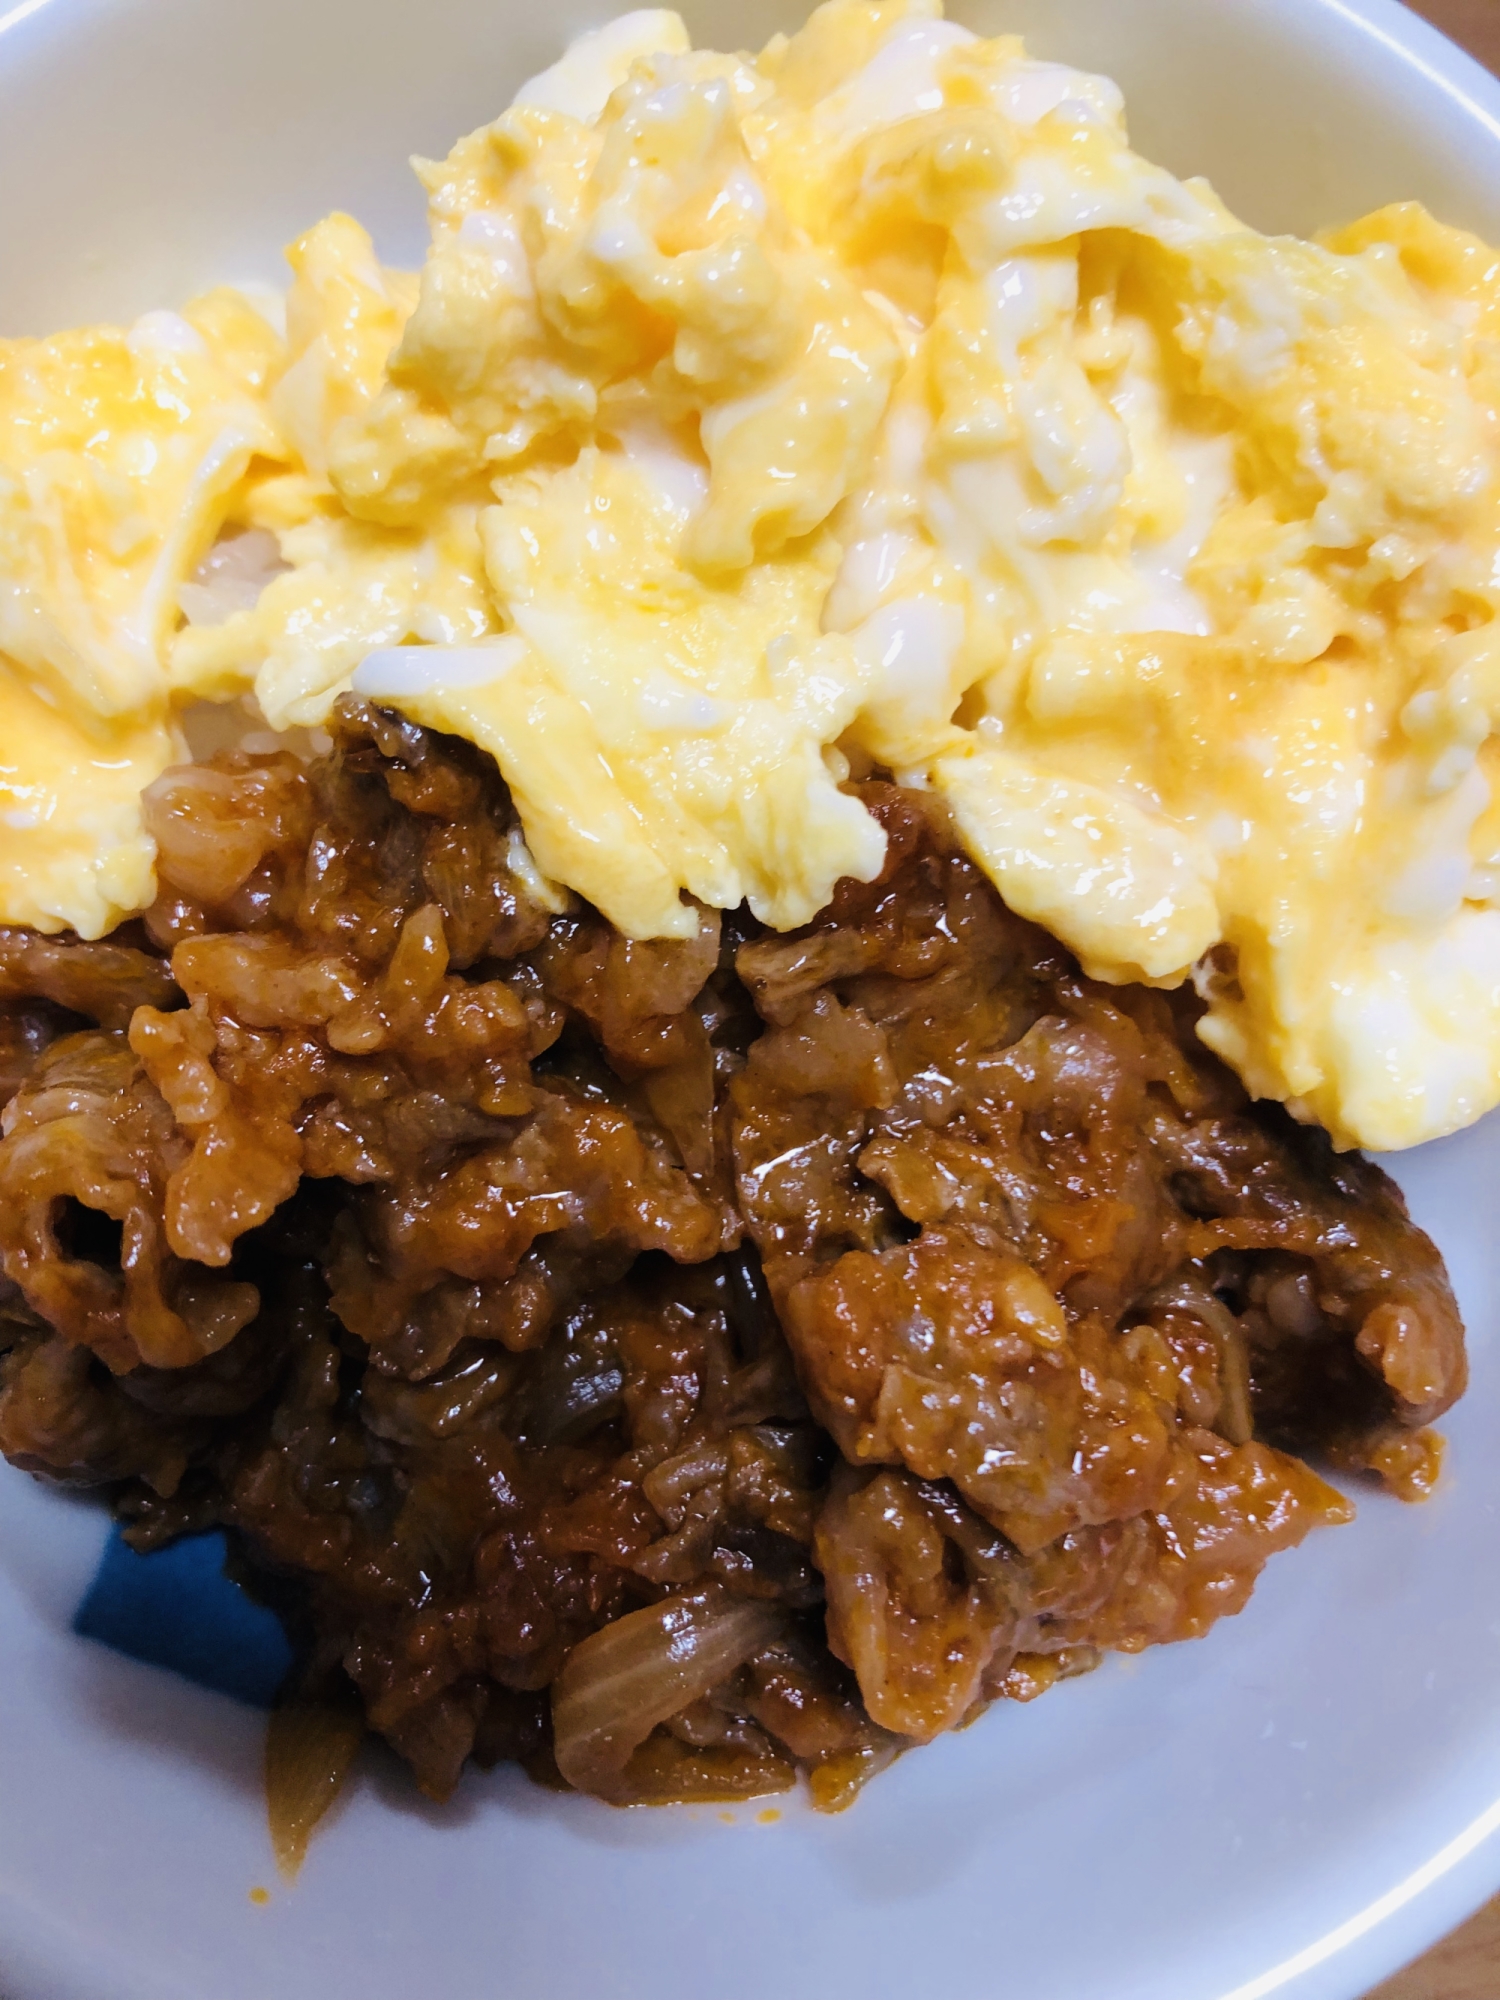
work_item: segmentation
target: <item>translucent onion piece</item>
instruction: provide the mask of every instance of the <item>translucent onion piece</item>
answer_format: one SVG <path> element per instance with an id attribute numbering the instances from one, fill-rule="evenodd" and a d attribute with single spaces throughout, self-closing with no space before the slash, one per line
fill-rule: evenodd
<path id="1" fill-rule="evenodd" d="M 809 1774 L 809 1789 L 814 1810 L 826 1813 L 839 1813 L 847 1808 L 870 1779 L 889 1767 L 905 1746 L 899 1738 L 886 1735 L 883 1739 L 836 1752 L 820 1760 Z"/>
<path id="2" fill-rule="evenodd" d="M 267 530 L 254 529 L 223 537 L 209 550 L 190 580 L 179 587 L 178 604 L 190 624 L 200 626 L 218 626 L 241 611 L 254 609 L 265 586 L 290 566 L 282 559 L 278 539 Z"/>
<path id="3" fill-rule="evenodd" d="M 767 1604 L 733 1599 L 717 1592 L 690 1599 L 674 1598 L 629 1614 L 591 1635 L 572 1650 L 552 1688 L 555 1758 L 562 1774 L 575 1789 L 608 1797 L 617 1793 L 629 1757 L 657 1725 L 707 1693 L 780 1632 L 782 1616 Z"/>
<path id="4" fill-rule="evenodd" d="M 312 1832 L 338 1796 L 366 1732 L 362 1714 L 356 1707 L 306 1703 L 275 1709 L 270 1717 L 265 1750 L 265 1786 L 271 1837 L 278 1867 L 285 1880 L 292 1881 L 301 1868 Z"/>

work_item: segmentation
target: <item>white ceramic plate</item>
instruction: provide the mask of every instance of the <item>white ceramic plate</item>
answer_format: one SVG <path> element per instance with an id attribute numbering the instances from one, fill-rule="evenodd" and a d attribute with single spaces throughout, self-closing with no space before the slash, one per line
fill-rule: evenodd
<path id="1" fill-rule="evenodd" d="M 706 1809 L 627 1813 L 534 1790 L 516 1774 L 469 1778 L 446 1809 L 421 1804 L 394 1767 L 372 1757 L 289 1891 L 276 1881 L 264 1825 L 257 1712 L 74 1636 L 70 1625 L 105 1541 L 97 1511 L 0 1476 L 0 1986 L 8 2000 L 773 2000 L 1263 2000 L 1352 2000 L 1500 1885 L 1500 1457 L 1489 1441 L 1499 1399 L 1500 1125 L 1494 1122 L 1400 1163 L 1417 1215 L 1447 1254 L 1470 1327 L 1474 1386 L 1453 1419 L 1444 1488 L 1425 1509 L 1364 1496 L 1359 1521 L 1275 1562 L 1247 1612 L 1202 1642 L 1124 1662 L 905 1759 L 842 1818 Z M 0 331 L 130 315 L 223 277 L 278 279 L 280 243 L 335 204 L 361 215 L 392 262 L 419 256 L 422 206 L 402 163 L 495 114 L 521 79 L 607 10 L 603 0 L 318 0 L 30 0 L 0 21 Z M 999 0 L 955 9 L 975 26 L 1026 30 L 1037 52 L 1111 71 L 1126 88 L 1139 145 L 1178 172 L 1205 172 L 1252 222 L 1302 230 L 1409 195 L 1500 240 L 1500 87 L 1388 0 Z M 698 39 L 736 47 L 793 22 L 786 0 L 686 5 Z"/>

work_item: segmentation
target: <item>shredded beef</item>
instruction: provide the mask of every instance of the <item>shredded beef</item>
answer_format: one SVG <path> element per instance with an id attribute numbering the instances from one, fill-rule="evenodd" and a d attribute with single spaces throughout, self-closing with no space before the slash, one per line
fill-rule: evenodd
<path id="1" fill-rule="evenodd" d="M 1376 1473 L 1408 1498 L 1431 1487 L 1440 1447 L 1427 1427 L 1464 1387 L 1463 1334 L 1439 1259 L 1383 1174 L 1245 1094 L 1196 1040 L 1191 998 L 1086 981 L 1056 942 L 1008 913 L 926 796 L 877 783 L 860 789 L 888 835 L 886 869 L 789 937 L 705 911 L 690 943 L 627 941 L 587 907 L 542 908 L 506 789 L 481 753 L 348 698 L 327 758 L 233 755 L 166 775 L 147 797 L 162 886 L 144 922 L 102 945 L 0 932 L 1 1448 L 15 1463 L 70 1483 L 108 1485 L 138 1547 L 220 1524 L 292 1605 L 306 1642 L 293 1699 L 305 1705 L 349 1698 L 440 1797 L 472 1755 L 623 1802 L 750 1796 L 809 1775 L 817 1803 L 836 1807 L 901 1748 L 1123 1650 L 1196 1635 L 1243 1604 L 1264 1561 L 1350 1509 L 1297 1453 Z"/>

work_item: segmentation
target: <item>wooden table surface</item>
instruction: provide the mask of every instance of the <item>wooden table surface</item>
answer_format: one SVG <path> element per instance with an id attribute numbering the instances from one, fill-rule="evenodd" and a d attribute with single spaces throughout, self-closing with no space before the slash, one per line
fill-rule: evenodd
<path id="1" fill-rule="evenodd" d="M 1500 1901 L 1499 1897 L 1419 1962 L 1377 1989 L 1367 2000 L 1500 2000 Z M 1408 0 L 1416 9 L 1500 73 L 1500 0 Z"/>

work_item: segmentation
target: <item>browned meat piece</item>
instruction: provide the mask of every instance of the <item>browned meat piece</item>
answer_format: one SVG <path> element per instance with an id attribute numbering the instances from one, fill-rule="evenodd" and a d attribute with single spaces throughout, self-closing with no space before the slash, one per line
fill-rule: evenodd
<path id="1" fill-rule="evenodd" d="M 39 1001 L 107 1028 L 126 1028 L 137 1007 L 170 1005 L 175 996 L 170 972 L 157 956 L 116 940 L 84 943 L 68 936 L 54 938 L 16 929 L 0 929 L 0 1001 L 34 1007 Z"/>
<path id="2" fill-rule="evenodd" d="M 810 1402 L 851 1467 L 902 1467 L 859 1482 L 840 1474 L 814 1543 L 828 1585 L 833 1649 L 856 1668 L 869 1713 L 889 1729 L 923 1739 L 1006 1685 L 1020 1658 L 1190 1636 L 1242 1603 L 1266 1559 L 1345 1507 L 1305 1466 L 1252 1435 L 1327 1450 L 1413 1494 L 1431 1482 L 1438 1458 L 1426 1425 L 1464 1386 L 1463 1332 L 1438 1258 L 1379 1171 L 1247 1102 L 1232 1078 L 1195 1043 L 1191 1005 L 1143 990 L 1113 991 L 1082 979 L 1051 940 L 1008 914 L 920 795 L 871 788 L 865 796 L 888 830 L 889 862 L 877 884 L 843 884 L 831 908 L 802 934 L 747 943 L 737 965 L 769 1027 L 730 1086 L 741 1212 L 764 1263 Z M 966 1554 L 955 1566 L 954 1521 L 966 1521 Z M 1065 1597 L 1038 1616 L 1065 1573 Z"/>
<path id="3" fill-rule="evenodd" d="M 214 1516 L 240 1528 L 263 1561 L 306 1578 L 321 1644 L 360 1688 L 369 1719 L 412 1763 L 427 1790 L 446 1793 L 470 1752 L 544 1757 L 551 1732 L 547 1691 L 566 1664 L 578 1708 L 560 1710 L 556 1751 L 564 1773 L 621 1802 L 671 1796 L 733 1797 L 791 1783 L 797 1757 L 842 1790 L 886 1740 L 859 1711 L 846 1676 L 815 1645 L 822 1587 L 808 1557 L 820 1481 L 818 1442 L 789 1373 L 738 1355 L 729 1317 L 730 1277 L 721 1264 L 679 1275 L 648 1260 L 646 1272 L 578 1307 L 543 1349 L 519 1354 L 467 1339 L 441 1372 L 418 1383 L 380 1374 L 330 1314 L 306 1331 L 274 1404 L 216 1444 Z M 620 1672 L 579 1642 L 645 1613 L 687 1604 L 755 1607 L 730 1627 L 744 1645 L 708 1654 L 720 1669 L 662 1707 L 648 1649 Z M 779 1749 L 756 1715 L 774 1717 L 777 1664 L 798 1645 L 797 1749 Z M 172 1533 L 194 1503 L 190 1478 L 174 1504 L 135 1500 L 138 1534 Z M 599 1702 L 632 1739 L 618 1757 L 590 1749 Z"/>
<path id="4" fill-rule="evenodd" d="M 122 1394 L 106 1368 L 86 1349 L 46 1334 L 19 1343 L 6 1355 L 0 1375 L 0 1448 L 12 1463 L 66 1485 L 85 1487 L 136 1477 L 157 1493 L 168 1497 L 177 1490 L 191 1455 L 205 1448 L 210 1438 L 207 1425 L 171 1425 Z"/>
<path id="5" fill-rule="evenodd" d="M 374 1344 L 395 1344 L 415 1371 L 440 1366 L 466 1326 L 523 1346 L 542 1338 L 558 1305 L 653 1248 L 693 1263 L 736 1234 L 727 1209 L 694 1188 L 663 1126 L 630 1110 L 625 1082 L 578 1084 L 561 1061 L 536 1080 L 531 1066 L 565 1034 L 575 999 L 584 1020 L 599 926 L 548 921 L 506 872 L 509 800 L 475 753 L 433 756 L 422 733 L 356 708 L 341 726 L 340 751 L 308 779 L 287 755 L 168 775 L 151 802 L 164 886 L 151 924 L 173 942 L 171 969 L 121 948 L 113 959 L 153 965 L 154 983 L 139 976 L 129 1033 L 69 1039 L 51 1049 L 12 1108 L 0 1154 L 0 1244 L 36 1311 L 114 1366 L 186 1364 L 224 1343 L 256 1310 L 248 1287 L 217 1282 L 244 1234 L 264 1224 L 309 1174 L 368 1189 L 342 1219 L 335 1280 L 348 1325 Z M 608 1032 L 661 1049 L 663 999 L 680 1013 L 717 965 L 717 942 L 709 926 L 707 948 L 632 947 L 634 980 L 613 982 Z M 91 1215 L 124 1228 L 119 1272 L 109 1271 L 67 1242 L 67 1218 Z M 50 992 L 91 999 L 87 978 L 53 976 L 57 948 L 37 939 Z M 711 1155 L 710 1091 L 688 1140 Z M 541 945 L 540 958 L 484 958 L 491 948 Z M 449 936 L 460 937 L 470 977 L 453 971 Z M 162 1012 L 174 978 L 190 1006 Z"/>
<path id="6" fill-rule="evenodd" d="M 139 1366 L 183 1367 L 225 1346 L 254 1317 L 260 1300 L 253 1284 L 219 1276 L 176 1253 L 162 1215 L 188 1150 L 169 1110 L 147 1079 L 122 1032 L 91 1031 L 65 1037 L 49 1046 L 5 1111 L 5 1138 L 0 1144 L 0 1245 L 9 1278 L 19 1286 L 31 1308 L 69 1341 L 90 1349 L 117 1374 Z"/>
<path id="7" fill-rule="evenodd" d="M 1173 1430 L 1192 1423 L 1244 1444 L 1258 1416 L 1268 1432 L 1382 1467 L 1393 1433 L 1419 1429 L 1451 1403 L 1464 1384 L 1463 1332 L 1438 1258 L 1383 1175 L 1272 1111 L 1252 1111 L 1234 1079 L 1195 1043 L 1191 1006 L 1145 989 L 1109 989 L 1083 979 L 1050 939 L 1007 913 L 922 795 L 872 788 L 866 799 L 888 830 L 888 867 L 874 885 L 843 884 L 831 908 L 803 933 L 747 944 L 737 963 L 770 1027 L 731 1086 L 741 1211 L 761 1254 L 815 1410 L 851 1462 L 903 1464 L 924 1479 L 946 1478 L 1022 1551 L 1150 1508 L 1168 1475 Z"/>
<path id="8" fill-rule="evenodd" d="M 836 1655 L 854 1667 L 869 1716 L 899 1736 L 922 1741 L 962 1723 L 996 1694 L 1028 1698 L 1057 1676 L 1093 1664 L 1101 1647 L 1127 1651 L 1202 1635 L 1218 1617 L 1242 1610 L 1260 1570 L 1271 1555 L 1296 1544 L 1315 1526 L 1348 1520 L 1353 1511 L 1302 1463 L 1257 1442 L 1233 1447 L 1211 1433 L 1185 1428 L 1173 1442 L 1170 1465 L 1152 1509 L 1096 1527 L 1076 1529 L 1026 1557 L 945 1487 L 890 1470 L 861 1475 L 841 1467 L 819 1521 L 813 1549 L 827 1586 L 829 1642 Z"/>
<path id="9" fill-rule="evenodd" d="M 747 1796 L 809 1777 L 816 1802 L 836 1808 L 894 1755 L 1001 1696 L 1025 1700 L 1113 1649 L 1193 1636 L 1241 1605 L 1265 1560 L 1347 1506 L 1287 1449 L 1319 1447 L 1416 1493 L 1436 1468 L 1428 1423 L 1462 1386 L 1462 1337 L 1439 1261 L 1381 1175 L 1259 1109 L 1195 1042 L 1189 1004 L 1088 983 L 1054 943 L 1008 914 L 920 796 L 867 787 L 890 838 L 887 872 L 790 939 L 707 913 L 688 944 L 625 941 L 589 909 L 543 910 L 527 891 L 509 795 L 479 752 L 346 700 L 326 759 L 235 756 L 163 778 L 148 802 L 162 885 L 144 925 L 105 946 L 0 935 L 0 1256 L 0 1450 L 50 1477 L 109 1485 L 139 1545 L 222 1523 L 300 1621 L 307 1657 L 271 1762 L 299 1844 L 351 1753 L 358 1708 L 441 1796 L 467 1760 L 506 1758 L 619 1803 Z"/>
<path id="10" fill-rule="evenodd" d="M 110 942 L 85 943 L 69 935 L 45 937 L 20 929 L 0 928 L 0 1106 L 6 1105 L 29 1076 L 38 1057 L 54 1040 L 92 1024 L 124 1030 L 139 1005 L 171 1005 L 177 996 L 168 968 L 156 954 L 125 941 L 139 928 L 129 924 Z"/>

